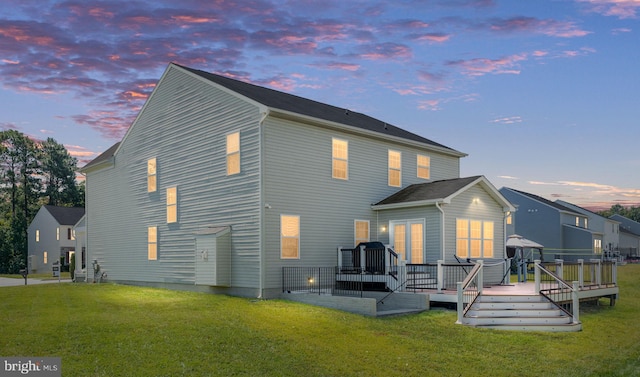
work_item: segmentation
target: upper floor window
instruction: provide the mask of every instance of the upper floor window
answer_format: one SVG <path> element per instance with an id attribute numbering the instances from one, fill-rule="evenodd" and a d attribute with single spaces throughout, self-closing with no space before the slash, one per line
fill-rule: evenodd
<path id="1" fill-rule="evenodd" d="M 456 255 L 461 258 L 492 258 L 494 255 L 494 223 L 491 221 L 486 221 L 463 219 L 456 219 Z"/>
<path id="2" fill-rule="evenodd" d="M 511 212 L 508 212 L 507 215 L 506 221 L 507 225 L 511 225 L 513 222 L 513 216 Z"/>
<path id="3" fill-rule="evenodd" d="M 240 173 L 240 132 L 236 132 L 226 136 L 226 143 L 227 165 L 227 175 L 231 175 Z"/>
<path id="4" fill-rule="evenodd" d="M 154 227 L 148 227 L 148 260 L 157 260 L 157 227 L 153 226 Z"/>
<path id="5" fill-rule="evenodd" d="M 426 179 L 430 179 L 430 157 L 428 156 L 418 154 L 417 157 L 417 177 L 420 178 Z"/>
<path id="6" fill-rule="evenodd" d="M 286 259 L 299 259 L 300 253 L 299 246 L 300 248 L 300 220 L 299 216 L 281 215 L 281 258 Z"/>
<path id="7" fill-rule="evenodd" d="M 167 196 L 166 200 L 167 212 L 167 223 L 176 223 L 177 221 L 178 208 L 177 203 L 177 187 L 167 188 Z"/>
<path id="8" fill-rule="evenodd" d="M 339 179 L 348 179 L 348 142 L 344 140 L 336 139 L 334 138 L 332 141 L 332 177 Z"/>
<path id="9" fill-rule="evenodd" d="M 580 218 L 576 216 L 575 219 L 575 226 L 578 227 L 580 226 Z"/>
<path id="10" fill-rule="evenodd" d="M 60 227 L 56 228 L 56 240 L 58 240 L 59 242 L 60 238 L 60 228 L 58 228 Z"/>
<path id="11" fill-rule="evenodd" d="M 388 186 L 399 187 L 401 186 L 401 152 L 397 151 L 389 150 L 388 153 Z"/>
<path id="12" fill-rule="evenodd" d="M 584 221 L 584 227 L 587 228 L 588 228 L 588 218 L 585 218 Z"/>
<path id="13" fill-rule="evenodd" d="M 152 158 L 147 161 L 147 180 L 148 192 L 156 192 L 157 188 L 157 163 L 156 158 Z"/>
<path id="14" fill-rule="evenodd" d="M 71 228 L 67 228 L 67 239 L 70 240 L 75 240 L 75 237 L 74 232 Z"/>
<path id="15" fill-rule="evenodd" d="M 35 241 L 38 242 L 40 241 L 40 231 L 38 230 L 36 230 L 35 237 Z"/>
<path id="16" fill-rule="evenodd" d="M 365 220 L 355 220 L 355 227 L 354 231 L 355 237 L 355 246 L 362 242 L 368 242 L 370 239 L 369 235 L 370 231 L 369 221 Z"/>

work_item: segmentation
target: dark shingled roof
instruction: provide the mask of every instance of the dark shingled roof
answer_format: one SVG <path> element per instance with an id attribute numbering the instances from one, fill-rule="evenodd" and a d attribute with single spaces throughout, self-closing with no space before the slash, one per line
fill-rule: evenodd
<path id="1" fill-rule="evenodd" d="M 418 184 L 413 184 L 382 200 L 374 205 L 383 205 L 414 202 L 421 201 L 426 201 L 446 198 L 460 190 L 481 177 L 482 176 L 473 176 L 471 177 L 450 179 Z"/>
<path id="2" fill-rule="evenodd" d="M 541 202 L 557 209 L 561 211 L 569 212 L 577 215 L 584 216 L 583 214 L 579 213 L 574 210 L 570 208 L 560 204 L 543 198 L 534 194 L 529 193 L 517 190 L 511 188 L 505 187 L 507 189 L 520 194 L 528 197 L 534 200 Z"/>
<path id="3" fill-rule="evenodd" d="M 259 86 L 236 80 L 226 77 L 172 63 L 173 64 L 206 79 L 222 86 L 268 107 L 350 126 L 382 134 L 406 139 L 449 150 L 455 153 L 462 153 L 446 146 L 369 116 L 343 108 L 338 107 L 315 101 L 294 95 Z"/>
<path id="4" fill-rule="evenodd" d="M 64 207 L 48 205 L 45 205 L 46 210 L 53 216 L 60 225 L 75 225 L 85 213 L 85 209 L 82 207 Z"/>
<path id="5" fill-rule="evenodd" d="M 102 162 L 106 161 L 110 158 L 115 154 L 115 152 L 120 144 L 120 142 L 118 142 L 112 146 L 105 151 L 97 157 L 84 166 L 81 170 L 83 170 L 89 167 L 100 164 Z"/>

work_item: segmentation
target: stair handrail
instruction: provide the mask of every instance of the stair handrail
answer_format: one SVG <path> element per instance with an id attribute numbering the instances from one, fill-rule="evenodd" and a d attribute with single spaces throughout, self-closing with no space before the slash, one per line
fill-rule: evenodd
<path id="1" fill-rule="evenodd" d="M 572 317 L 572 321 L 575 325 L 579 323 L 579 299 L 578 295 L 580 282 L 574 280 L 571 284 L 559 277 L 559 276 L 542 265 L 540 260 L 534 260 L 535 291 L 548 299 L 557 307 Z M 541 289 L 541 281 L 543 272 L 547 276 L 551 277 L 554 282 L 561 287 L 560 290 L 569 290 L 571 293 L 571 310 L 567 310 L 566 308 L 554 299 L 551 293 L 554 289 L 551 288 L 547 289 Z"/>
<path id="2" fill-rule="evenodd" d="M 461 324 L 463 321 L 464 316 L 478 297 L 482 295 L 483 279 L 483 260 L 478 260 L 463 282 L 457 282 L 457 316 L 458 318 L 456 323 Z M 467 297 L 467 306 L 464 305 L 464 297 Z"/>

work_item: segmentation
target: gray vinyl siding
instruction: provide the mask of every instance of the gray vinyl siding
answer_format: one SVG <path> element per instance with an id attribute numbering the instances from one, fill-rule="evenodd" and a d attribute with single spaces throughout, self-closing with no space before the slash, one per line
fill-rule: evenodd
<path id="1" fill-rule="evenodd" d="M 503 207 L 496 202 L 480 185 L 476 185 L 466 190 L 455 197 L 450 204 L 442 206 L 445 212 L 445 227 L 447 230 L 445 238 L 446 262 L 455 262 L 456 248 L 456 223 L 457 219 L 463 219 L 489 221 L 493 221 L 494 225 L 494 258 L 485 259 L 485 264 L 494 264 L 503 261 L 505 256 L 505 244 L 506 236 L 504 230 L 505 213 L 503 211 Z M 489 284 L 499 283 L 503 276 L 504 266 L 501 265 L 494 268 L 485 268 L 484 279 Z M 477 203 L 472 203 L 475 198 L 479 199 Z"/>
<path id="2" fill-rule="evenodd" d="M 56 238 L 56 229 L 60 225 L 51 214 L 42 207 L 38 212 L 29 226 L 28 231 L 28 251 L 30 263 L 29 268 L 31 273 L 52 273 L 52 263 L 60 259 L 60 243 Z M 47 251 L 47 264 L 44 263 L 44 252 Z M 39 230 L 39 242 L 36 242 L 36 231 Z M 63 235 L 62 230 L 60 236 L 66 238 L 66 229 Z"/>
<path id="3" fill-rule="evenodd" d="M 264 253 L 267 289 L 281 287 L 281 270 L 283 266 L 335 266 L 337 262 L 337 246 L 352 247 L 354 242 L 354 220 L 370 220 L 370 240 L 376 240 L 376 213 L 369 207 L 401 188 L 388 186 L 388 148 L 402 152 L 402 186 L 429 181 L 417 178 L 416 154 L 421 153 L 431 157 L 432 180 L 459 177 L 459 159 L 432 151 L 325 127 L 308 125 L 269 116 L 264 124 L 264 226 Z M 284 215 L 300 215 L 300 259 L 280 259 L 280 216 Z M 332 178 L 332 137 L 348 141 L 348 180 Z"/>
<path id="4" fill-rule="evenodd" d="M 434 206 L 421 206 L 401 209 L 385 210 L 379 211 L 377 228 L 380 233 L 379 240 L 385 244 L 390 244 L 390 222 L 404 220 L 424 220 L 425 224 L 424 233 L 425 263 L 436 263 L 441 257 L 441 251 L 442 227 L 440 211 Z M 384 226 L 385 231 L 381 231 Z"/>
<path id="5" fill-rule="evenodd" d="M 208 226 L 231 225 L 232 253 L 232 287 L 259 288 L 260 220 L 260 183 L 259 108 L 188 74 L 170 67 L 116 152 L 114 167 L 87 173 L 88 246 L 91 259 L 97 259 L 110 280 L 116 280 L 191 284 L 195 284 L 195 233 Z M 241 173 L 233 176 L 226 176 L 226 134 L 240 131 L 241 145 Z M 178 192 L 178 223 L 166 224 L 166 189 L 175 186 Z M 158 226 L 158 260 L 147 261 L 147 230 L 149 226 Z M 157 192 L 147 193 L 147 159 L 157 158 Z"/>

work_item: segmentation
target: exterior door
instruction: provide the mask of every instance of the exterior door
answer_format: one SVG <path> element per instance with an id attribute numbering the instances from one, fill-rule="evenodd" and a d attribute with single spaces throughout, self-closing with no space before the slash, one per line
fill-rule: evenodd
<path id="1" fill-rule="evenodd" d="M 401 259 L 413 264 L 420 264 L 425 263 L 424 256 L 424 233 L 425 223 L 422 218 L 417 220 L 408 220 L 392 221 L 390 228 L 390 240 L 393 245 L 394 249 Z"/>

